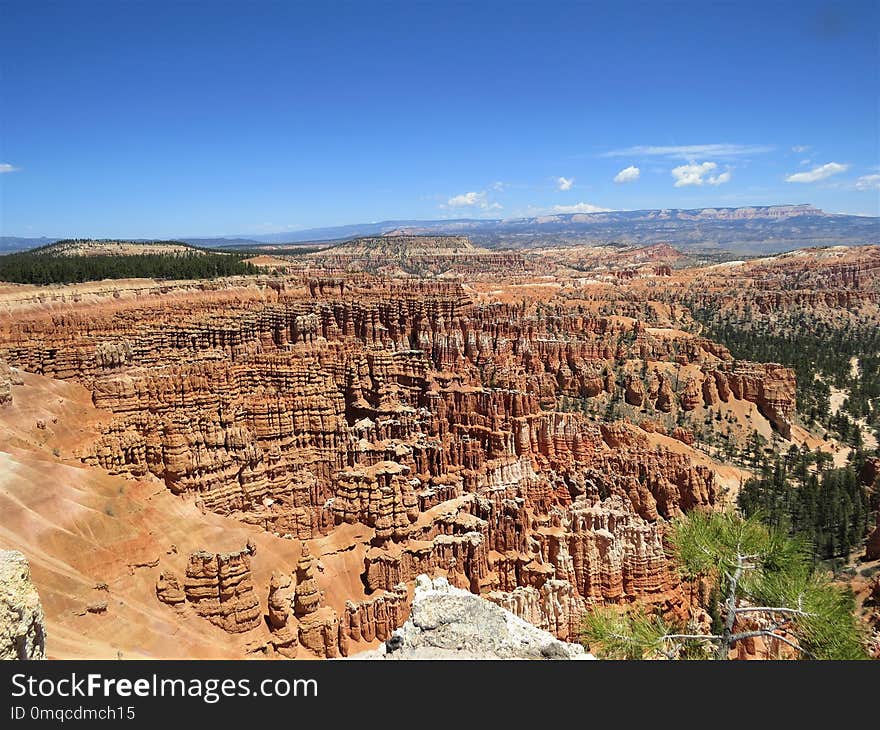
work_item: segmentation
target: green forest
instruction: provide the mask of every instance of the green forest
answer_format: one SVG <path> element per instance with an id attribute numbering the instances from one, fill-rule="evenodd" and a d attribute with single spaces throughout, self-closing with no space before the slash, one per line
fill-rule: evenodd
<path id="1" fill-rule="evenodd" d="M 843 325 L 828 322 L 797 312 L 781 315 L 772 323 L 759 319 L 751 320 L 749 311 L 741 317 L 721 316 L 713 310 L 693 309 L 693 315 L 703 325 L 706 336 L 725 345 L 737 359 L 761 362 L 775 362 L 794 369 L 797 376 L 797 409 L 807 426 L 821 425 L 838 433 L 844 441 L 857 446 L 861 436 L 851 418 L 864 418 L 867 426 L 876 430 L 880 423 L 880 330 L 874 322 L 852 320 Z M 831 385 L 849 392 L 839 414 L 831 414 L 830 401 Z M 858 375 L 852 376 L 850 363 L 852 357 L 858 358 Z"/>
<path id="2" fill-rule="evenodd" d="M 738 505 L 746 516 L 757 515 L 769 526 L 805 540 L 812 545 L 814 555 L 821 560 L 844 557 L 860 545 L 873 521 L 870 517 L 869 491 L 860 483 L 859 474 L 864 457 L 857 451 L 845 467 L 832 468 L 830 454 L 792 446 L 784 456 L 776 455 L 772 461 L 764 459 L 758 475 L 744 483 L 738 498 Z"/>
<path id="3" fill-rule="evenodd" d="M 60 255 L 56 252 L 60 244 L 69 242 L 60 242 L 42 248 L 0 256 L 0 281 L 41 285 L 74 283 L 107 279 L 138 278 L 169 279 L 208 279 L 226 276 L 256 274 L 258 269 L 242 260 L 253 254 L 246 252 L 217 252 L 189 247 L 179 252 L 150 252 L 134 254 Z"/>

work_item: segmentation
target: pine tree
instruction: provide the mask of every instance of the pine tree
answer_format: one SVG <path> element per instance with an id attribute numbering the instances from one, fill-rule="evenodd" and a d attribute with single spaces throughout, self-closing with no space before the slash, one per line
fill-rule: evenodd
<path id="1" fill-rule="evenodd" d="M 732 513 L 693 513 L 674 522 L 669 534 L 672 555 L 684 578 L 708 580 L 712 585 L 708 610 L 713 619 L 709 633 L 701 633 L 696 627 L 671 625 L 660 617 L 637 610 L 622 612 L 614 607 L 594 609 L 584 617 L 580 639 L 593 653 L 606 658 L 706 658 L 727 659 L 739 642 L 759 636 L 772 646 L 787 647 L 795 657 L 814 659 L 866 659 L 862 631 L 854 615 L 853 597 L 830 582 L 829 578 L 813 571 L 811 556 L 802 544 L 764 526 L 756 518 L 744 519 Z"/>

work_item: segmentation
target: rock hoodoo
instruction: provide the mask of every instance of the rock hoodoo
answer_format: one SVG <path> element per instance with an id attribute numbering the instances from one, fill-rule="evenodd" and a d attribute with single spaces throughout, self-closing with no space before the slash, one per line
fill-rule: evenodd
<path id="1" fill-rule="evenodd" d="M 399 233 L 284 259 L 284 271 L 208 282 L 133 283 L 14 291 L 0 315 L 0 404 L 4 413 L 18 412 L 17 377 L 71 381 L 96 415 L 91 433 L 62 428 L 40 404 L 27 413 L 34 432 L 15 438 L 51 454 L 53 432 L 75 441 L 77 464 L 125 484 L 147 485 L 204 521 L 242 529 L 235 540 L 193 537 L 177 556 L 152 552 L 138 579 L 161 614 L 270 655 L 330 657 L 361 652 L 414 618 L 413 584 L 422 573 L 516 615 L 565 643 L 576 639 L 581 616 L 594 604 L 647 604 L 663 613 L 686 613 L 689 592 L 670 565 L 664 548 L 665 522 L 691 510 L 716 509 L 743 474 L 734 463 L 721 464 L 724 447 L 757 430 L 787 439 L 795 435 L 796 373 L 778 364 L 743 362 L 706 336 L 693 314 L 701 306 L 775 313 L 803 307 L 877 307 L 876 250 L 825 267 L 828 287 L 807 263 L 744 262 L 743 285 L 730 286 L 730 266 L 706 267 L 684 277 L 677 252 L 664 245 L 634 252 L 593 246 L 551 253 L 481 251 L 461 237 L 420 237 Z M 104 615 L 84 620 L 112 621 L 115 604 Z"/>
<path id="2" fill-rule="evenodd" d="M 193 607 L 196 613 L 231 633 L 243 633 L 259 626 L 261 619 L 260 608 L 252 580 L 250 565 L 251 551 L 247 548 L 239 552 L 223 553 L 194 552 L 189 557 L 184 588 L 187 603 Z"/>

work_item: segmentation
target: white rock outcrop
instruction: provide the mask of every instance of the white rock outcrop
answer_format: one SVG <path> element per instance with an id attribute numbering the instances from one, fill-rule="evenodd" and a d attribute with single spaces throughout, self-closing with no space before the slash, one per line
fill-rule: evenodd
<path id="1" fill-rule="evenodd" d="M 464 659 L 469 660 L 490 659 L 594 659 L 580 645 L 560 641 L 547 632 L 537 628 L 498 605 L 462 589 L 451 586 L 445 578 L 431 579 L 421 574 L 416 580 L 415 593 L 409 619 L 378 649 L 356 655 L 350 658 L 363 659 Z"/>
<path id="2" fill-rule="evenodd" d="M 30 568 L 27 560 L 21 552 L 2 550 L 0 554 L 0 660 L 17 660 L 45 659 L 45 642 L 46 634 L 42 607 L 38 593 L 31 579 Z"/>

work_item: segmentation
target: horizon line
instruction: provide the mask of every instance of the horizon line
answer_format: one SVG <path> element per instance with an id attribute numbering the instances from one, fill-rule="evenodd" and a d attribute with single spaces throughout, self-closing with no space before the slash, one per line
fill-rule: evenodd
<path id="1" fill-rule="evenodd" d="M 589 212 L 555 212 L 551 210 L 524 216 L 512 216 L 508 218 L 477 218 L 473 217 L 447 218 L 392 218 L 376 221 L 321 225 L 294 229 L 250 233 L 190 234 L 171 236 L 154 236 L 144 235 L 128 236 L 120 235 L 97 238 L 93 236 L 66 234 L 62 236 L 43 234 L 30 234 L 0 233 L 0 239 L 12 238 L 31 239 L 51 238 L 57 240 L 70 239 L 99 240 L 137 240 L 152 241 L 194 239 L 238 239 L 253 240 L 253 236 L 268 236 L 290 234 L 298 234 L 325 229 L 407 223 L 412 224 L 426 223 L 449 224 L 460 222 L 486 223 L 515 221 L 541 217 L 592 216 L 620 213 L 632 213 L 674 211 L 735 210 L 750 208 L 811 207 L 827 215 L 869 218 L 880 218 L 880 215 L 852 213 L 828 212 L 810 203 L 775 203 L 735 206 L 706 206 L 691 208 L 669 207 L 627 209 L 623 208 Z"/>

